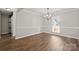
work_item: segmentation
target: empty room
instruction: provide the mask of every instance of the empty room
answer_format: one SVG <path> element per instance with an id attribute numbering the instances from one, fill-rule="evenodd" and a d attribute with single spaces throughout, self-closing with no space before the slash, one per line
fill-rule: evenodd
<path id="1" fill-rule="evenodd" d="M 79 51 L 79 9 L 77 8 L 0 8 L 0 51 Z"/>

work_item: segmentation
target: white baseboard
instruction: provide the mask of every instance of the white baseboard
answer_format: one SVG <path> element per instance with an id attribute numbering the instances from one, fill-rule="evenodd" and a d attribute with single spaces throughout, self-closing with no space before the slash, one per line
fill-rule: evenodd
<path id="1" fill-rule="evenodd" d="M 45 32 L 48 33 L 60 36 L 69 37 L 70 38 L 79 39 L 78 37 L 68 35 L 62 34 L 55 33 Z"/>
<path id="2" fill-rule="evenodd" d="M 77 39 L 79 39 L 78 37 L 74 37 L 69 35 L 60 34 L 48 32 L 37 32 L 39 33 L 35 33 L 31 34 L 18 37 L 15 37 L 15 39 L 20 39 L 26 37 L 33 35 L 39 34 L 42 33 L 47 33 L 57 35 L 67 37 Z"/>
<path id="3" fill-rule="evenodd" d="M 31 34 L 18 37 L 15 37 L 15 39 L 19 39 L 30 36 L 35 35 L 40 33 L 42 32 L 37 32 L 39 33 L 35 33 Z"/>
<path id="4" fill-rule="evenodd" d="M 4 33 L 0 33 L 3 34 L 8 34 L 10 32 L 6 32 Z"/>

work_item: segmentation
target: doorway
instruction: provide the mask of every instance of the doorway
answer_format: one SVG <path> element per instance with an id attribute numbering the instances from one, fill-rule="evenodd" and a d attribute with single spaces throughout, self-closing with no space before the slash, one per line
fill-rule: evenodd
<path id="1" fill-rule="evenodd" d="M 1 39 L 10 39 L 12 36 L 12 27 L 11 22 L 11 18 L 13 14 L 13 12 L 10 12 L 6 11 L 5 13 L 5 11 L 1 13 Z"/>

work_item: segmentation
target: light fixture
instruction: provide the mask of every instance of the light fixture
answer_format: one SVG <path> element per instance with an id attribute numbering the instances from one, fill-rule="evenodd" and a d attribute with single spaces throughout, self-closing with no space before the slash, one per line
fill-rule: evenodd
<path id="1" fill-rule="evenodd" d="M 51 9 L 47 8 L 47 12 L 43 17 L 48 20 L 50 20 L 52 17 L 52 13 L 51 15 L 50 10 Z"/>
<path id="2" fill-rule="evenodd" d="M 8 11 L 11 11 L 13 9 L 11 8 L 4 8 Z"/>

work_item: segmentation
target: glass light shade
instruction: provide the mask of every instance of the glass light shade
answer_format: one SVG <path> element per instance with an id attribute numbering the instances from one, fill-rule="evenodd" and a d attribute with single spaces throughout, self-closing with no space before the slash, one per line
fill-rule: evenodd
<path id="1" fill-rule="evenodd" d="M 44 18 L 48 20 L 52 18 L 52 15 L 51 14 L 47 14 L 43 16 Z"/>
<path id="2" fill-rule="evenodd" d="M 8 11 L 11 11 L 13 9 L 11 8 L 4 8 Z"/>
<path id="3" fill-rule="evenodd" d="M 43 17 L 48 20 L 52 18 L 52 14 L 50 14 L 49 9 L 48 7 L 47 9 L 47 15 L 46 13 Z"/>

